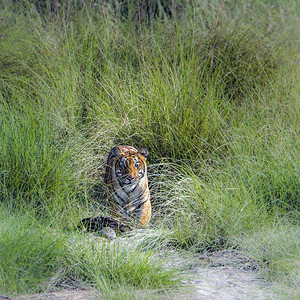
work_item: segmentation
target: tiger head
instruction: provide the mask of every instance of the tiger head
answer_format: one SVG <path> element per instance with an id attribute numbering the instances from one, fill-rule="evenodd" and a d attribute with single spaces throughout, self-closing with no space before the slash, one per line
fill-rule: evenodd
<path id="1" fill-rule="evenodd" d="M 129 146 L 117 146 L 112 149 L 109 156 L 108 161 L 108 167 L 110 167 L 112 172 L 114 172 L 115 177 L 121 186 L 135 186 L 143 177 L 147 176 L 147 172 L 146 159 L 148 155 L 148 150 L 145 148 L 138 150 L 133 147 Z"/>

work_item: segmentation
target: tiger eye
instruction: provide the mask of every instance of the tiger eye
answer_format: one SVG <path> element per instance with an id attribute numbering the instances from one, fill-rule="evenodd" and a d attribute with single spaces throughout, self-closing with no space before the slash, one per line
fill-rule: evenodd
<path id="1" fill-rule="evenodd" d="M 120 161 L 120 165 L 119 163 L 120 168 L 124 170 L 126 167 L 124 162 Z"/>

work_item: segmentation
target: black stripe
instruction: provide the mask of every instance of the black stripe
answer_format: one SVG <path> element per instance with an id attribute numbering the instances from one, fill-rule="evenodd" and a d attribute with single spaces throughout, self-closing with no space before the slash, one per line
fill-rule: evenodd
<path id="1" fill-rule="evenodd" d="M 137 187 L 138 185 L 138 181 L 135 186 L 129 193 L 133 193 Z"/>
<path id="2" fill-rule="evenodd" d="M 146 197 L 142 197 L 145 193 L 146 190 L 143 190 L 137 197 L 137 198 L 134 202 L 133 200 L 133 205 L 137 206 L 136 207 L 137 210 L 141 205 L 147 201 L 147 198 Z M 138 201 L 143 200 L 140 202 Z"/>
<path id="3" fill-rule="evenodd" d="M 122 189 L 127 196 L 129 195 L 125 190 L 118 177 L 116 176 L 119 184 Z"/>
<path id="4" fill-rule="evenodd" d="M 125 205 L 124 201 L 125 202 L 120 196 L 117 192 L 117 191 L 114 190 L 114 195 L 116 195 L 118 199 L 120 199 L 122 203 L 121 204 L 117 203 L 116 204 L 120 207 L 123 209 L 118 208 L 122 211 L 122 213 L 129 217 L 129 214 L 126 210 Z"/>
<path id="5" fill-rule="evenodd" d="M 130 216 L 130 212 L 127 211 L 124 205 L 120 206 L 122 207 L 122 211 L 125 215 L 129 217 Z"/>
<path id="6" fill-rule="evenodd" d="M 143 203 L 144 204 L 147 200 L 147 199 L 137 205 L 135 209 L 136 210 L 140 209 Z"/>
<path id="7" fill-rule="evenodd" d="M 141 198 L 141 196 L 145 194 L 146 189 L 143 189 L 145 190 L 141 190 L 143 191 L 136 197 L 137 199 Z"/>
<path id="8" fill-rule="evenodd" d="M 115 166 L 114 173 L 115 177 L 116 177 L 119 184 L 119 185 L 125 193 L 125 195 L 126 193 L 128 197 L 128 193 L 124 190 L 123 186 L 120 181 L 119 177 L 117 176 L 115 171 L 117 164 L 120 164 L 120 159 Z"/>
<path id="9" fill-rule="evenodd" d="M 118 193 L 115 189 L 113 192 L 113 195 L 116 195 L 118 199 L 120 199 L 123 204 L 125 201 Z"/>

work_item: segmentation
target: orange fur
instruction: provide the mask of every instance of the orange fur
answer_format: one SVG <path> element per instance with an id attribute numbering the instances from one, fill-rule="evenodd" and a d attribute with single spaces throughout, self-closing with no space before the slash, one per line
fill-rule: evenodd
<path id="1" fill-rule="evenodd" d="M 122 146 L 120 145 L 112 149 L 108 155 L 105 178 L 109 193 L 112 215 L 116 217 L 130 217 L 133 213 L 137 215 L 137 223 L 142 226 L 147 226 L 151 217 L 151 211 L 150 192 L 148 186 L 146 159 L 148 152 L 145 148 L 138 150 L 130 146 Z"/>

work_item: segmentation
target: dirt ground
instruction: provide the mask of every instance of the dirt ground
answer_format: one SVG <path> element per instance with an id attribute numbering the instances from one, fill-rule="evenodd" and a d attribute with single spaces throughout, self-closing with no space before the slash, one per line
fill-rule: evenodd
<path id="1" fill-rule="evenodd" d="M 199 255 L 194 261 L 200 261 L 190 268 L 185 281 L 186 286 L 183 290 L 158 293 L 154 292 L 146 295 L 148 300 L 152 293 L 154 299 L 187 299 L 198 300 L 205 299 L 240 300 L 249 299 L 279 299 L 274 292 L 275 286 L 269 282 L 267 282 L 260 277 L 257 271 L 258 263 L 248 258 L 244 255 L 238 252 L 231 250 L 226 251 L 219 251 L 203 255 Z M 53 300 L 79 300 L 100 299 L 104 298 L 94 291 L 88 291 L 76 289 L 72 290 L 65 289 L 57 292 L 49 292 L 42 294 L 19 297 L 15 299 L 26 300 L 40 299 Z M 139 296 L 135 296 L 139 299 L 145 298 L 143 292 Z"/>
<path id="2" fill-rule="evenodd" d="M 274 294 L 275 286 L 261 277 L 257 271 L 259 264 L 242 254 L 235 251 L 219 251 L 203 256 L 203 259 L 207 261 L 207 266 L 197 268 L 193 270 L 194 273 L 189 282 L 194 292 L 190 297 L 190 299 L 218 299 L 226 300 L 232 299 L 236 300 L 241 299 L 277 299 L 276 295 Z"/>

